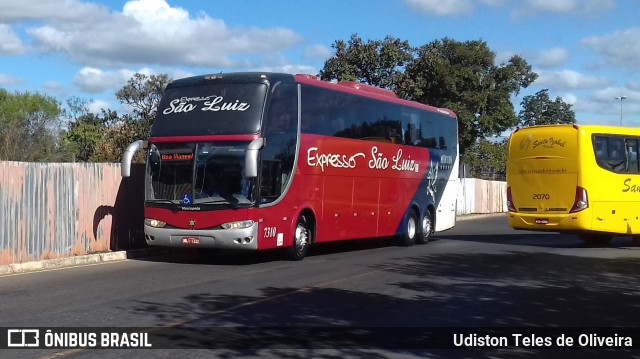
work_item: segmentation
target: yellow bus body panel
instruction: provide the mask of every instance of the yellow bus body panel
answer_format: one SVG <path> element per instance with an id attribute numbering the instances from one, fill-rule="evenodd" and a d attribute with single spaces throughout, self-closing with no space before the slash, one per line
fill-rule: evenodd
<path id="1" fill-rule="evenodd" d="M 570 232 L 600 232 L 616 234 L 640 234 L 640 175 L 636 173 L 617 173 L 603 168 L 596 163 L 593 135 L 609 135 L 640 140 L 640 129 L 585 125 L 548 125 L 524 128 L 516 131 L 510 135 L 507 164 L 507 186 L 510 190 L 516 212 L 509 211 L 509 224 L 512 228 L 539 231 Z M 578 185 L 587 191 L 589 207 L 579 212 L 571 213 Z"/>

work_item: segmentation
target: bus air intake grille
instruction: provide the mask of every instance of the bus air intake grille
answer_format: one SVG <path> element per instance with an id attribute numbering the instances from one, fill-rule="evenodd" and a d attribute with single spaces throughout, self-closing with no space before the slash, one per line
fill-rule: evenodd
<path id="1" fill-rule="evenodd" d="M 536 208 L 531 208 L 526 207 L 522 208 L 518 208 L 518 211 L 523 212 L 536 212 L 539 210 Z"/>
<path id="2" fill-rule="evenodd" d="M 546 211 L 549 212 L 564 212 L 568 211 L 568 208 L 547 208 Z"/>

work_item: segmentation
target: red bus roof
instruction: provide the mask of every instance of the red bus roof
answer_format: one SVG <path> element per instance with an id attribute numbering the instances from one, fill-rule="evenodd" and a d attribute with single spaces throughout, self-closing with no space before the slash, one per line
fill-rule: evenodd
<path id="1" fill-rule="evenodd" d="M 445 114 L 453 118 L 457 118 L 455 114 L 452 110 L 436 107 L 398 98 L 396 94 L 390 90 L 351 81 L 329 82 L 321 80 L 316 76 L 305 74 L 297 74 L 293 76 L 296 82 L 324 88 L 334 91 L 338 91 L 350 93 L 355 95 L 368 97 L 383 101 L 422 109 L 434 112 Z"/>

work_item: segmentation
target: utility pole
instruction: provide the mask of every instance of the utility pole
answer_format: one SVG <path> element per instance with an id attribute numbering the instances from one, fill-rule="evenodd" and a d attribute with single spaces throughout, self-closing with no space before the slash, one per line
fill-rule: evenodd
<path id="1" fill-rule="evenodd" d="M 622 104 L 623 100 L 627 99 L 627 96 L 621 96 L 613 98 L 620 101 L 620 126 L 622 126 Z"/>

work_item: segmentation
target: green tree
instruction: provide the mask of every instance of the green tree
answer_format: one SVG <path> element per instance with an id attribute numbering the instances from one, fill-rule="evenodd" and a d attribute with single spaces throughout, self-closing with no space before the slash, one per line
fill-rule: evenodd
<path id="1" fill-rule="evenodd" d="M 508 139 L 504 139 L 496 142 L 485 139 L 480 139 L 469 147 L 466 152 L 462 155 L 462 162 L 467 165 L 471 176 L 475 178 L 482 178 L 500 180 L 505 180 L 507 153 Z"/>
<path id="2" fill-rule="evenodd" d="M 55 98 L 37 93 L 22 92 L 10 93 L 0 88 L 0 160 L 40 162 L 59 160 L 60 148 L 57 140 L 60 129 L 62 111 L 59 103 Z"/>
<path id="3" fill-rule="evenodd" d="M 114 111 L 108 110 L 104 111 L 99 119 L 105 124 L 104 140 L 96 145 L 94 153 L 91 158 L 96 161 L 118 162 L 127 146 L 135 140 L 146 139 L 150 136 L 151 129 L 161 97 L 170 80 L 167 74 L 153 75 L 147 75 L 135 73 L 125 86 L 116 92 L 116 96 L 120 103 L 131 109 L 133 113 L 120 116 Z M 143 154 L 139 153 L 133 159 L 138 162 L 143 161 Z"/>
<path id="4" fill-rule="evenodd" d="M 512 95 L 517 95 L 521 89 L 529 86 L 538 76 L 524 59 L 517 55 L 512 56 L 507 62 L 500 65 L 495 65 L 495 53 L 490 50 L 483 40 L 460 42 L 447 38 L 442 40 L 437 40 L 418 48 L 416 57 L 407 67 L 396 91 L 404 98 L 439 107 L 445 107 L 454 110 L 458 116 L 459 126 L 460 152 L 464 153 L 469 147 L 481 139 L 497 135 L 510 128 L 514 127 L 518 122 L 513 105 L 510 100 Z"/>
<path id="5" fill-rule="evenodd" d="M 319 77 L 324 80 L 356 81 L 383 88 L 392 89 L 394 83 L 405 65 L 412 60 L 412 48 L 407 41 L 402 41 L 389 35 L 383 40 L 369 40 L 365 42 L 354 33 L 346 44 L 343 40 L 336 40 L 332 46 L 335 51 L 335 55 L 326 61 L 323 69 L 319 72 Z"/>
<path id="6" fill-rule="evenodd" d="M 576 121 L 575 116 L 575 112 L 571 109 L 572 105 L 564 102 L 561 97 L 557 97 L 552 101 L 549 96 L 548 89 L 543 89 L 532 95 L 525 96 L 521 104 L 522 108 L 519 113 L 519 125 L 523 127 L 536 125 L 557 124 L 574 124 Z"/>
<path id="7" fill-rule="evenodd" d="M 116 98 L 123 104 L 133 109 L 133 118 L 144 123 L 148 128 L 152 124 L 163 92 L 170 80 L 167 74 L 153 75 L 148 75 L 137 73 L 136 72 L 123 88 L 116 92 Z"/>

